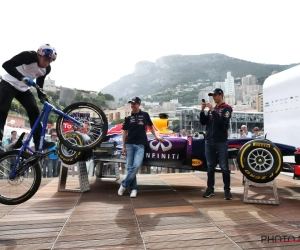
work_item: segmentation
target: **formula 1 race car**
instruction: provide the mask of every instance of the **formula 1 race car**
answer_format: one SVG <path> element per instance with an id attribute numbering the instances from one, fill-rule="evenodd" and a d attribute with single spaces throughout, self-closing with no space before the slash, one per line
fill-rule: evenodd
<path id="1" fill-rule="evenodd" d="M 201 133 L 203 138 L 194 138 L 190 136 L 186 138 L 168 129 L 168 118 L 153 118 L 152 120 L 158 133 L 164 137 L 164 142 L 157 142 L 152 134 L 147 130 L 149 144 L 146 146 L 143 164 L 145 166 L 154 166 L 190 170 L 207 171 L 207 165 L 205 155 L 205 133 Z M 265 183 L 274 180 L 280 173 L 284 164 L 283 161 L 283 156 L 294 156 L 297 149 L 296 147 L 272 142 L 266 138 L 258 139 L 244 138 L 246 139 L 228 139 L 228 159 L 235 159 L 241 172 L 251 181 L 258 183 Z M 94 158 L 102 162 L 113 162 L 124 163 L 127 161 L 121 156 L 122 146 L 122 123 L 115 125 L 110 125 L 105 140 L 93 152 Z M 74 164 L 77 160 L 82 160 L 85 155 L 79 155 L 82 153 L 71 151 L 69 158 L 62 160 L 68 164 Z M 58 151 L 66 150 L 63 145 L 58 145 Z"/>

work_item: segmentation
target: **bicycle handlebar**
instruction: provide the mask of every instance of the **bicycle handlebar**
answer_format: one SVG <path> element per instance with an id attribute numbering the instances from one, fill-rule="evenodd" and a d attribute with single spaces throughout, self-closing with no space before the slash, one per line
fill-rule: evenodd
<path id="1" fill-rule="evenodd" d="M 40 100 L 40 101 L 43 105 L 46 100 L 46 102 L 50 102 L 49 101 L 47 97 L 46 94 L 43 90 L 43 89 L 39 87 L 36 83 L 35 81 L 32 85 L 27 84 L 29 85 L 27 86 L 31 86 L 36 88 L 37 90 L 38 96 Z"/>

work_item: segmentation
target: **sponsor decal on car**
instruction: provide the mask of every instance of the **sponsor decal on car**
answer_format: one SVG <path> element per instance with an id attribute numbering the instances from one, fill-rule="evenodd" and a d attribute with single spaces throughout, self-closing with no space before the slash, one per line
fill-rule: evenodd
<path id="1" fill-rule="evenodd" d="M 253 145 L 254 146 L 260 147 L 271 148 L 271 145 L 267 143 L 260 143 L 254 142 Z"/>
<path id="2" fill-rule="evenodd" d="M 192 159 L 192 166 L 195 167 L 202 165 L 203 162 L 201 160 L 197 159 Z"/>

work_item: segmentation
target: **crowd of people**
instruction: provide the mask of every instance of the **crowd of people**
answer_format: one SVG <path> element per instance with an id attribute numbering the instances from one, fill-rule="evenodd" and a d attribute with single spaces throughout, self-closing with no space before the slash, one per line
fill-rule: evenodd
<path id="1" fill-rule="evenodd" d="M 257 126 L 252 129 L 252 132 L 248 131 L 247 125 L 242 125 L 237 134 L 237 136 L 233 136 L 231 131 L 232 130 L 228 129 L 228 138 L 250 138 L 254 139 L 255 138 L 259 138 L 263 137 L 264 133 L 264 129 L 259 129 Z M 199 134 L 201 133 L 196 131 L 197 132 L 192 133 L 190 130 L 182 129 L 181 132 L 181 136 L 184 138 L 188 138 L 186 137 L 191 136 L 196 139 L 200 139 L 204 138 L 203 134 Z"/>
<path id="2" fill-rule="evenodd" d="M 57 148 L 57 138 L 56 134 L 51 134 L 51 141 L 53 146 L 50 148 L 44 149 L 43 152 L 51 151 L 55 150 L 53 151 L 55 152 L 45 157 L 42 164 L 42 175 L 44 178 L 48 177 L 46 178 L 58 177 L 60 172 L 60 168 L 61 162 L 59 158 L 56 150 Z M 13 130 L 11 132 L 11 136 L 7 139 L 4 141 L 3 146 L 4 151 L 10 151 L 16 149 L 15 145 L 18 139 L 18 136 L 17 131 Z M 35 149 L 35 145 L 33 141 L 34 140 L 31 140 L 29 145 L 34 151 Z"/>
<path id="3" fill-rule="evenodd" d="M 252 130 L 252 134 L 250 131 L 249 132 L 246 125 L 242 125 L 239 131 L 238 138 L 259 138 L 263 136 L 263 128 L 261 131 L 258 127 L 254 127 Z"/>

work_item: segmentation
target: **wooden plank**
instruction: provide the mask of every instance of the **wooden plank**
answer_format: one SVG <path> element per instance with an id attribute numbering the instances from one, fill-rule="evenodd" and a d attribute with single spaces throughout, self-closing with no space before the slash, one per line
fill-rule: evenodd
<path id="1" fill-rule="evenodd" d="M 208 199 L 202 197 L 206 184 L 206 173 L 194 172 L 179 174 L 145 175 L 137 175 L 139 189 L 137 198 L 131 200 L 127 191 L 121 197 L 116 194 L 121 182 L 106 182 L 90 178 L 90 191 L 86 193 L 57 192 L 58 178 L 42 179 L 42 186 L 34 197 L 25 203 L 15 206 L 0 205 L 0 249 L 93 249 L 97 248 L 110 249 L 211 249 L 298 249 L 300 244 L 296 242 L 272 243 L 264 244 L 260 242 L 262 235 L 293 235 L 298 236 L 300 227 L 300 215 L 298 211 L 300 206 L 300 182 L 281 175 L 276 179 L 280 201 L 280 206 L 252 204 L 243 203 L 243 187 L 241 183 L 241 174 L 237 171 L 235 175 L 231 175 L 233 200 L 227 202 L 223 198 L 222 177 L 220 173 L 216 173 L 215 196 Z M 250 188 L 254 196 L 262 195 L 267 196 L 272 191 L 268 189 L 262 192 L 260 188 Z M 79 186 L 77 176 L 68 178 L 71 189 Z"/>

